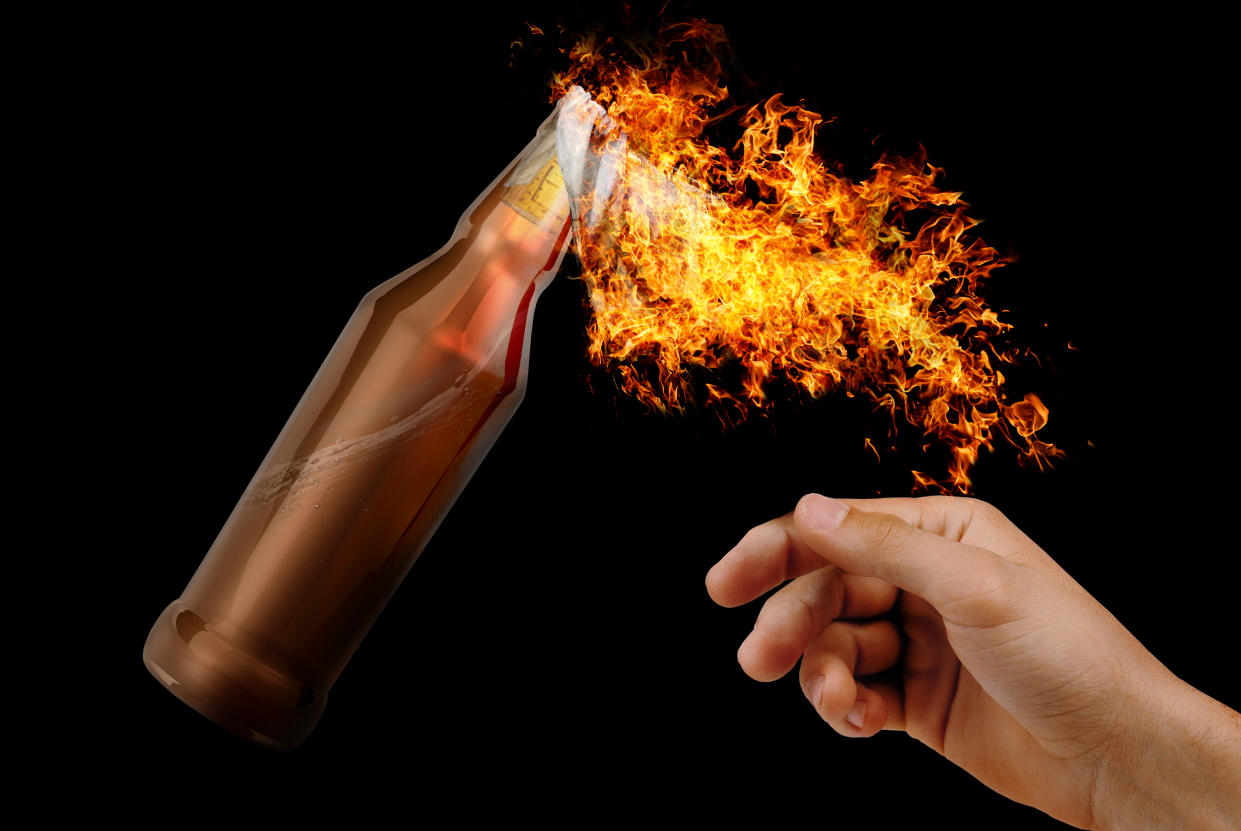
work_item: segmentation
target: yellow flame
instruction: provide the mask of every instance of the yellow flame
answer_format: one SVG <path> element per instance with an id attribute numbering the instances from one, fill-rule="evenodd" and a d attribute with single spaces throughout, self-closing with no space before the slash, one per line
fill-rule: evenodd
<path id="1" fill-rule="evenodd" d="M 1004 377 L 995 365 L 1015 359 L 991 346 L 991 337 L 1010 328 L 977 294 L 980 286 L 1005 259 L 970 232 L 978 223 L 966 215 L 961 195 L 935 186 L 941 172 L 920 153 L 912 158 L 882 157 L 864 182 L 835 176 L 813 150 L 821 115 L 773 96 L 741 115 L 742 137 L 730 151 L 713 145 L 703 134 L 729 97 L 719 60 L 728 47 L 722 28 L 700 20 L 667 27 L 656 45 L 624 61 L 612 41 L 586 37 L 570 51 L 571 69 L 553 79 L 557 98 L 576 83 L 591 92 L 633 151 L 622 174 L 625 197 L 605 228 L 576 238 L 594 313 L 590 329 L 592 360 L 613 370 L 622 389 L 657 411 L 680 410 L 693 400 L 690 368 L 741 367 L 739 388 L 707 383 L 707 403 L 718 406 L 726 421 L 767 405 L 772 380 L 785 379 L 814 397 L 838 388 L 867 397 L 896 424 L 897 414 L 951 450 L 946 477 L 912 471 L 918 487 L 967 492 L 978 452 L 1000 435 L 1040 467 L 1061 452 L 1036 438 L 1049 413 L 1033 393 L 1010 405 L 1003 400 Z"/>

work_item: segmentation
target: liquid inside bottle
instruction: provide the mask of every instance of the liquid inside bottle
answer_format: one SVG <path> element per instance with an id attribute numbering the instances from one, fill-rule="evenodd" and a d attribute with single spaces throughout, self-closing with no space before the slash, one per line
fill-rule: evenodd
<path id="1" fill-rule="evenodd" d="M 556 273 L 569 241 L 569 205 L 557 157 L 557 116 L 590 99 L 579 91 L 565 97 L 516 161 L 466 210 L 451 241 L 436 254 L 373 290 L 362 301 L 181 597 L 157 620 L 144 649 L 144 663 L 163 684 L 196 709 L 246 738 L 277 748 L 293 747 L 315 726 L 328 690 L 517 407 L 524 392 L 530 321 L 537 296 Z"/>

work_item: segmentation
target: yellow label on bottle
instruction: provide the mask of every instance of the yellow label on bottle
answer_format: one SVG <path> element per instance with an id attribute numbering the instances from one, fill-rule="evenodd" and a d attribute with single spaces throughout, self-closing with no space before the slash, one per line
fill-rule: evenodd
<path id="1" fill-rule="evenodd" d="M 533 177 L 526 181 L 506 188 L 503 201 L 534 223 L 538 224 L 552 207 L 565 188 L 562 175 L 554 155 L 538 171 Z"/>

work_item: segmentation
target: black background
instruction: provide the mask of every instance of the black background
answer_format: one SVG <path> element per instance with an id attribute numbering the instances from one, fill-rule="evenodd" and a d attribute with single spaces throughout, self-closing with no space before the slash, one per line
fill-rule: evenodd
<path id="1" fill-rule="evenodd" d="M 356 304 L 367 290 L 440 247 L 467 206 L 527 141 L 552 106 L 542 85 L 555 54 L 538 55 L 524 24 L 610 18 L 567 7 L 488 14 L 471 7 L 400 19 L 309 12 L 132 20 L 75 88 L 82 131 L 71 214 L 101 229 L 86 297 L 84 397 L 94 401 L 121 480 L 98 483 L 102 511 L 91 537 L 108 541 L 106 574 L 85 580 L 102 682 L 65 743 L 67 757 L 92 762 L 72 775 L 108 805 L 237 811 L 244 805 L 273 817 L 350 805 L 360 821 L 390 812 L 415 822 L 437 807 L 465 816 L 593 817 L 752 809 L 829 824 L 867 819 L 883 827 L 953 815 L 962 827 L 1058 827 L 1032 810 L 1004 800 L 902 733 L 847 741 L 822 724 L 801 696 L 795 674 L 765 686 L 742 675 L 734 656 L 758 609 L 717 609 L 703 590 L 703 574 L 750 526 L 790 510 L 801 493 L 908 495 L 910 454 L 876 463 L 860 442 L 870 416 L 843 398 L 792 408 L 726 433 L 710 413 L 667 419 L 647 416 L 615 395 L 585 359 L 582 284 L 559 277 L 537 305 L 527 399 L 331 693 L 321 725 L 295 752 L 275 755 L 247 745 L 186 708 L 149 677 L 139 658 L 148 627 L 184 586 Z M 820 145 L 861 174 L 883 148 L 909 152 L 920 142 L 984 220 L 981 236 L 1020 261 L 998 272 L 987 295 L 1048 364 L 1013 376 L 1013 391 L 1036 390 L 1053 411 L 1045 436 L 1070 454 L 1052 473 L 1020 470 L 1011 451 L 985 456 L 976 469 L 977 494 L 1001 507 L 1181 677 L 1235 707 L 1241 696 L 1231 654 L 1233 443 L 1233 227 L 1226 209 L 1230 146 L 1213 124 L 1219 100 L 1203 55 L 1212 21 L 840 12 L 792 7 L 705 12 L 729 31 L 739 60 L 759 86 L 837 118 Z"/>

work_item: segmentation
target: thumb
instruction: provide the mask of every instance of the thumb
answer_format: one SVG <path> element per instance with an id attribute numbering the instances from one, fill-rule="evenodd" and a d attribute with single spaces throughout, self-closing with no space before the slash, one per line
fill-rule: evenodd
<path id="1" fill-rule="evenodd" d="M 928 601 L 942 616 L 956 623 L 988 627 L 1015 617 L 1012 564 L 991 551 L 957 542 L 916 527 L 893 515 L 862 510 L 817 494 L 808 494 L 800 500 L 793 514 L 794 524 L 805 543 L 823 558 L 852 574 L 877 577 Z"/>

